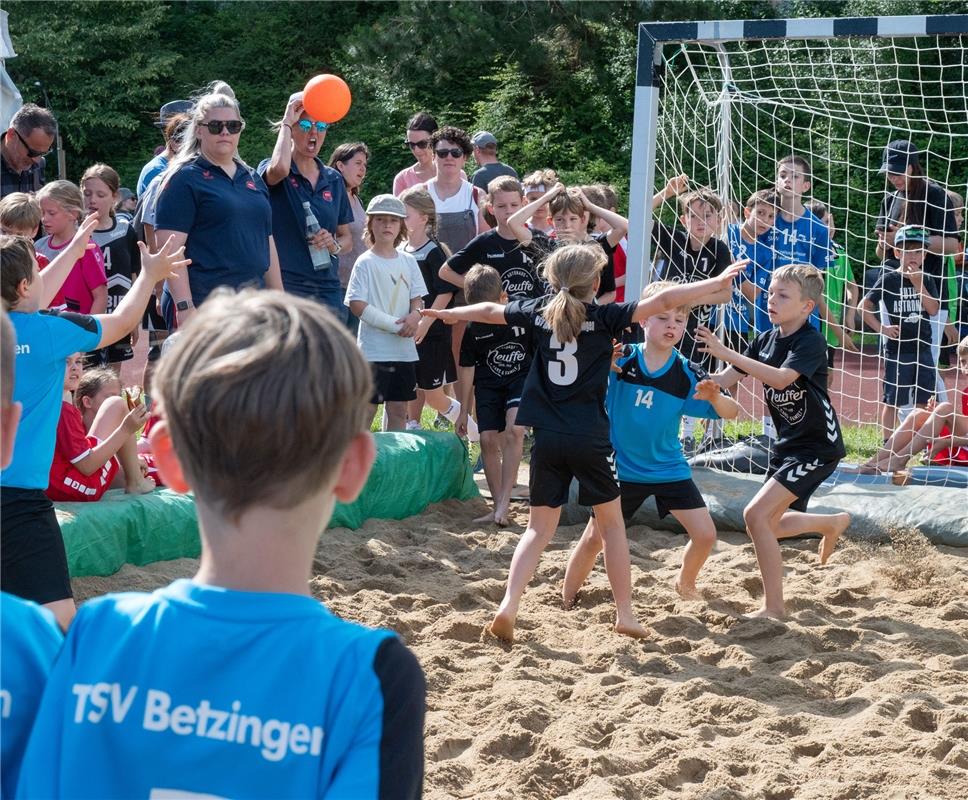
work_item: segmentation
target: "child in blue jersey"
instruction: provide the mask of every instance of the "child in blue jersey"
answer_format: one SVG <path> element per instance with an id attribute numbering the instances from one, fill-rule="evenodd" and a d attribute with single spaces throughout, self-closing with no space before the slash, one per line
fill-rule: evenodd
<path id="1" fill-rule="evenodd" d="M 733 265 L 717 278 L 667 289 L 644 301 L 619 304 L 594 305 L 605 257 L 599 246 L 576 244 L 560 247 L 545 260 L 544 271 L 552 293 L 543 298 L 517 300 L 507 304 L 481 303 L 452 310 L 426 310 L 421 313 L 452 323 L 460 320 L 521 327 L 530 333 L 535 354 L 525 382 L 516 423 L 534 428 L 530 467 L 530 513 L 528 526 L 513 555 L 506 592 L 489 630 L 496 636 L 511 642 L 521 598 L 538 564 L 541 554 L 554 535 L 573 477 L 579 484 L 579 503 L 594 507 L 606 555 L 606 569 L 616 605 L 615 632 L 635 637 L 648 636 L 632 609 L 629 553 L 619 499 L 620 493 L 605 407 L 605 396 L 614 342 L 626 327 L 651 315 L 692 302 L 699 302 L 728 286 L 746 264 Z"/>
<path id="2" fill-rule="evenodd" d="M 52 503 L 43 492 L 48 486 L 61 407 L 66 359 L 75 352 L 87 352 L 110 345 L 127 335 L 139 322 L 154 284 L 189 262 L 169 242 L 157 253 L 149 255 L 142 245 L 143 270 L 113 314 L 92 316 L 70 312 L 38 311 L 57 293 L 79 254 L 83 254 L 98 217 L 91 215 L 41 276 L 31 241 L 20 237 L 0 236 L 2 264 L 2 296 L 17 334 L 17 377 L 13 398 L 23 404 L 23 414 L 11 464 L 0 474 L 0 515 L 4 521 L 0 534 L 0 583 L 7 592 L 46 605 L 65 629 L 75 614 L 64 546 Z"/>
<path id="3" fill-rule="evenodd" d="M 155 382 L 161 417 L 148 436 L 166 486 L 195 494 L 202 548 L 198 573 L 151 594 L 127 593 L 92 599 L 81 608 L 51 674 L 24 759 L 19 792 L 26 797 L 419 798 L 422 785 L 424 682 L 417 660 L 391 631 L 370 629 L 337 618 L 310 594 L 309 583 L 320 537 L 337 501 L 352 502 L 363 487 L 375 456 L 367 401 L 374 387 L 368 366 L 346 328 L 317 302 L 279 292 L 250 289 L 237 294 L 223 289 L 209 296 L 160 363 Z"/>
<path id="4" fill-rule="evenodd" d="M 626 523 L 647 498 L 654 496 L 660 519 L 670 513 L 683 525 L 689 537 L 675 589 L 685 599 L 700 599 L 695 580 L 716 541 L 716 529 L 700 492 L 693 480 L 677 434 L 683 414 L 705 419 L 735 418 L 740 410 L 738 402 L 723 394 L 702 368 L 690 362 L 675 349 L 684 334 L 692 306 L 686 305 L 655 314 L 642 322 L 646 342 L 628 346 L 610 376 L 606 402 L 621 491 L 621 512 Z M 569 560 L 563 587 L 563 603 L 570 608 L 602 550 L 602 537 L 593 515 Z M 649 284 L 642 294 L 645 300 L 676 284 L 662 281 Z"/>
<path id="5" fill-rule="evenodd" d="M 0 591 L 0 717 L 2 728 L 0 739 L 0 797 L 13 798 L 24 750 L 49 671 L 63 640 L 63 636 L 52 614 L 33 603 L 24 601 Z M 0 468 L 5 468 L 12 458 L 16 431 L 19 421 L 21 404 L 12 401 L 16 336 L 6 312 L 0 310 Z"/>
<path id="6" fill-rule="evenodd" d="M 778 539 L 818 532 L 822 537 L 819 552 L 821 565 L 827 561 L 850 522 L 850 514 L 807 514 L 807 504 L 814 491 L 833 473 L 845 452 L 839 421 L 827 393 L 826 341 L 821 332 L 809 324 L 810 316 L 822 296 L 824 285 L 823 274 L 811 265 L 792 264 L 775 270 L 770 284 L 768 307 L 774 329 L 758 335 L 742 354 L 725 347 L 709 329 L 700 329 L 697 335 L 707 352 L 731 365 L 713 377 L 721 386 L 731 387 L 744 375 L 750 375 L 764 383 L 764 397 L 778 434 L 764 485 L 744 510 L 744 520 L 752 540 L 763 581 L 764 605 L 756 615 L 781 618 L 785 615 L 782 581 L 783 568 Z"/>
<path id="7" fill-rule="evenodd" d="M 750 259 L 749 270 L 752 274 L 750 291 L 744 295 L 753 301 L 753 325 L 755 333 L 761 333 L 772 328 L 767 311 L 767 293 L 774 264 L 773 251 L 764 241 L 766 235 L 773 229 L 780 199 L 774 189 L 765 189 L 754 192 L 746 201 L 743 211 L 744 219 L 742 223 L 731 223 L 727 228 L 727 240 L 734 259 Z"/>

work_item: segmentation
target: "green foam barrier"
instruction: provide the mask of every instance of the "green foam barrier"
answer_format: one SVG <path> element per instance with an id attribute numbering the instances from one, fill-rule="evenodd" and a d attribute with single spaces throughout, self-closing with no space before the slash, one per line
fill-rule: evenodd
<path id="1" fill-rule="evenodd" d="M 72 577 L 111 575 L 127 563 L 140 566 L 157 561 L 200 556 L 200 543 L 193 497 L 162 489 L 147 495 L 133 496 L 118 490 L 109 491 L 101 501 L 90 503 L 60 503 L 55 505 L 67 551 L 69 570 Z M 449 499 L 467 500 L 478 495 L 464 442 L 451 433 L 376 433 L 377 456 L 373 469 L 361 494 L 351 505 L 337 504 L 329 527 L 359 528 L 369 518 L 400 519 L 419 513 L 430 504 Z"/>

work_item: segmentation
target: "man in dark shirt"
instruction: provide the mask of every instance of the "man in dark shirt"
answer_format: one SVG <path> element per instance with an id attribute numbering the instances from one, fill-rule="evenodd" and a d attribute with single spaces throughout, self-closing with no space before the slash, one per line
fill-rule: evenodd
<path id="1" fill-rule="evenodd" d="M 509 175 L 518 180 L 518 174 L 512 167 L 499 161 L 497 157 L 497 141 L 492 133 L 485 131 L 479 131 L 472 137 L 473 155 L 479 167 L 474 173 L 471 180 L 474 186 L 482 191 L 487 192 L 490 181 L 500 176 Z"/>
<path id="2" fill-rule="evenodd" d="M 44 183 L 45 156 L 51 151 L 57 128 L 56 118 L 46 109 L 28 103 L 21 107 L 12 118 L 9 127 L 0 140 L 0 196 L 15 192 L 36 192 Z"/>

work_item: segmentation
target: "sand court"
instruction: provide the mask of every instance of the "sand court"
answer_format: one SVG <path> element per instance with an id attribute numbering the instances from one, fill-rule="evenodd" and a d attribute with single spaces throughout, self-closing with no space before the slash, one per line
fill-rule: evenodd
<path id="1" fill-rule="evenodd" d="M 334 529 L 323 535 L 314 566 L 313 592 L 343 618 L 395 629 L 419 657 L 428 679 L 426 798 L 758 798 L 812 800 L 839 798 L 958 798 L 968 797 L 968 567 L 963 549 L 931 546 L 915 535 L 899 535 L 893 545 L 861 546 L 844 540 L 825 568 L 818 567 L 816 539 L 783 543 L 788 622 L 743 619 L 760 601 L 760 581 L 751 544 L 743 534 L 723 534 L 699 579 L 704 602 L 683 602 L 672 589 L 685 537 L 640 526 L 630 528 L 635 608 L 654 638 L 638 642 L 612 633 L 614 609 L 601 561 L 571 612 L 562 611 L 559 595 L 568 553 L 583 526 L 560 527 L 523 601 L 513 647 L 483 633 L 503 593 L 510 557 L 527 518 L 523 504 L 512 505 L 512 527 L 473 526 L 484 502 L 442 502 L 405 521 L 369 520 L 360 530 Z M 183 559 L 125 568 L 111 577 L 74 580 L 79 601 L 107 591 L 150 590 L 192 573 L 197 562 Z"/>

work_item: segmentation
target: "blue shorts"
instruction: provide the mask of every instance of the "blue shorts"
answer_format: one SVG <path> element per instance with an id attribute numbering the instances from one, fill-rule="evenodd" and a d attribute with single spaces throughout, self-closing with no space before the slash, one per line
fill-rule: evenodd
<path id="1" fill-rule="evenodd" d="M 926 354 L 916 361 L 901 361 L 888 358 L 884 358 L 883 401 L 887 406 L 900 407 L 926 404 L 935 393 L 937 373 L 930 354 Z"/>

